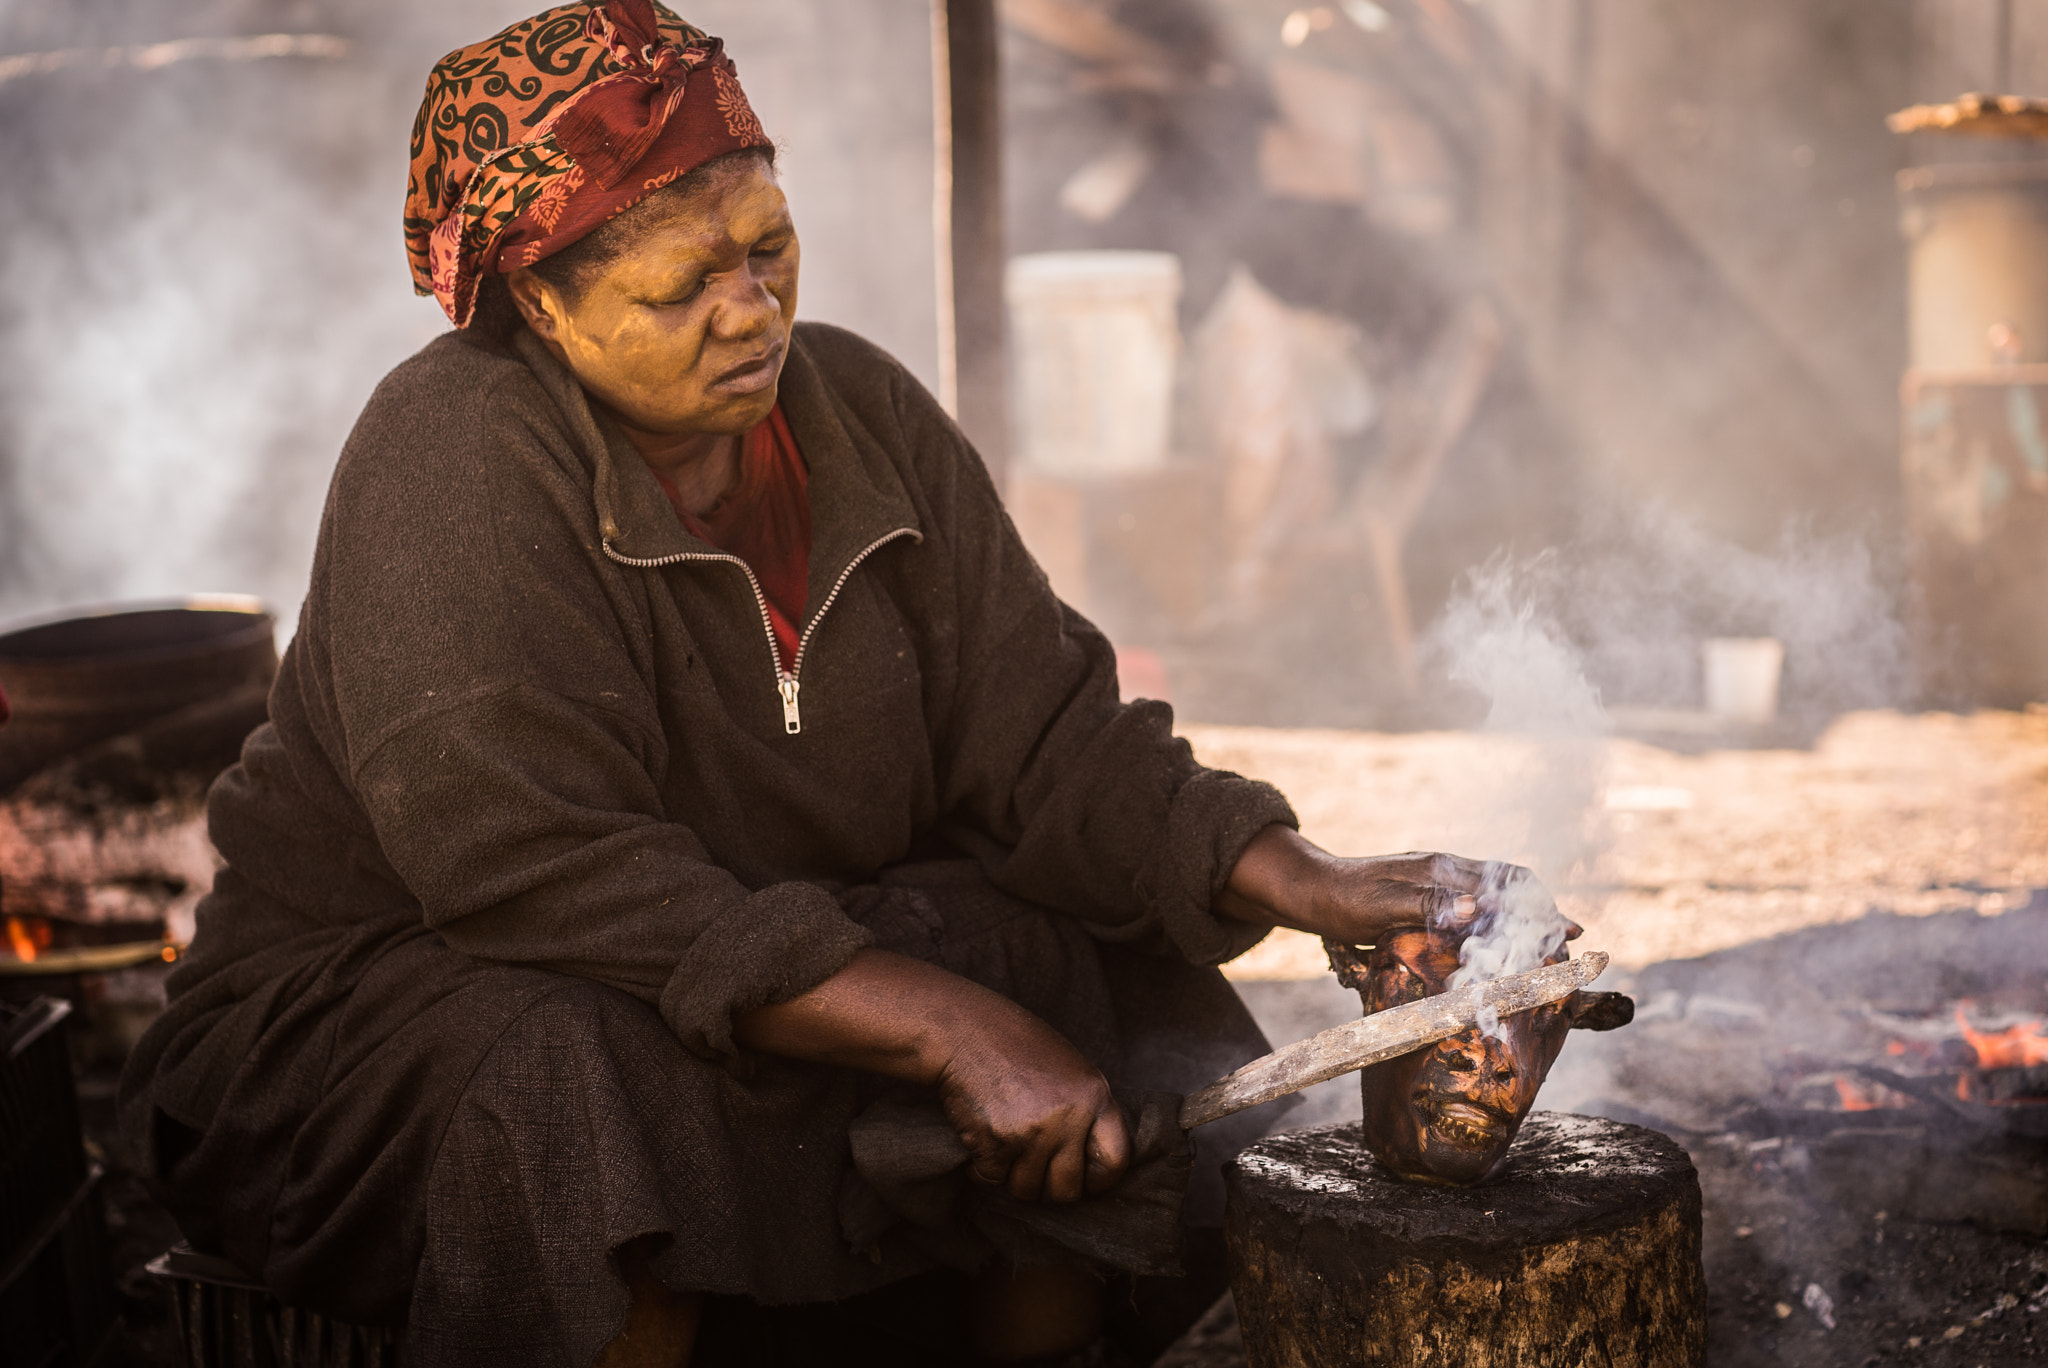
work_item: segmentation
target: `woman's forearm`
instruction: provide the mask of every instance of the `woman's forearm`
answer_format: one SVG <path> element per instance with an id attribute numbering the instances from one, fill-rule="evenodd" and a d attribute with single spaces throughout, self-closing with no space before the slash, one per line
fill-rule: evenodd
<path id="1" fill-rule="evenodd" d="M 1334 859 L 1291 828 L 1278 824 L 1264 828 L 1243 851 L 1215 907 L 1218 912 L 1237 920 L 1323 934 L 1317 909 L 1319 888 L 1327 881 Z"/>
<path id="2" fill-rule="evenodd" d="M 985 1033 L 991 1023 L 1028 1013 L 1003 997 L 936 966 L 895 953 L 866 948 L 826 981 L 787 1002 L 754 1009 L 735 1017 L 735 1036 L 743 1045 L 772 1054 L 859 1069 L 909 1081 L 934 1084 L 945 1071 L 957 1043 L 972 1034 Z"/>

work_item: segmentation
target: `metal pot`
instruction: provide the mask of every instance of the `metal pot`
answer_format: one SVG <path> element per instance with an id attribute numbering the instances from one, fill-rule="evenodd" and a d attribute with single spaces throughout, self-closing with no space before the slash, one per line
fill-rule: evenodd
<path id="1" fill-rule="evenodd" d="M 5 792 L 63 756 L 198 703 L 255 686 L 267 687 L 277 669 L 273 616 L 255 599 L 195 598 L 176 602 L 112 610 L 46 622 L 0 636 L 0 687 L 12 705 L 13 719 L 0 736 L 0 792 Z"/>

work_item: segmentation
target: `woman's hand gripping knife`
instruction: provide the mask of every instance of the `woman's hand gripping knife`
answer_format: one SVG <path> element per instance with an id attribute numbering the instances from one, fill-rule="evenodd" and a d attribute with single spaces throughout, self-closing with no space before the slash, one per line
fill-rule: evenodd
<path id="1" fill-rule="evenodd" d="M 1436 853 L 1414 853 L 1367 857 L 1339 857 L 1324 851 L 1288 827 L 1268 826 L 1245 848 L 1215 906 L 1218 913 L 1251 923 L 1286 927 L 1354 946 L 1370 946 L 1397 929 L 1422 928 L 1456 946 L 1488 919 L 1483 916 L 1495 895 L 1511 886 L 1520 901 L 1535 893 L 1550 902 L 1534 875 L 1518 867 Z M 1578 924 L 1566 922 L 1566 939 L 1576 939 L 1582 931 Z"/>
<path id="2" fill-rule="evenodd" d="M 815 988 L 784 1003 L 755 1009 L 735 1020 L 737 1038 L 750 1048 L 936 1086 L 945 1112 L 971 1154 L 973 1175 L 1022 1199 L 1070 1202 L 1115 1185 L 1128 1165 L 1131 1145 L 1123 1118 L 1102 1075 L 1051 1026 L 1010 1000 L 954 974 L 906 956 L 871 949 L 859 952 L 843 969 Z"/>

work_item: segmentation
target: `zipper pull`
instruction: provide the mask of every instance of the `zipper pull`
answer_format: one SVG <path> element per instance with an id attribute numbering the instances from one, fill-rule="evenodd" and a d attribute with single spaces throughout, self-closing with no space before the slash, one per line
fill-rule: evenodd
<path id="1" fill-rule="evenodd" d="M 778 677 L 778 690 L 782 701 L 785 730 L 788 735 L 801 733 L 801 720 L 798 702 L 799 682 L 795 675 L 783 674 Z"/>

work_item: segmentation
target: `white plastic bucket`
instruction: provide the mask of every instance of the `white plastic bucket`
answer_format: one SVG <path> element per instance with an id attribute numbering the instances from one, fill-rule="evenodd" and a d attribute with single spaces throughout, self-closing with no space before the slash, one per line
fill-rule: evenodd
<path id="1" fill-rule="evenodd" d="M 1783 663 L 1784 647 L 1777 638 L 1710 638 L 1702 643 L 1706 711 L 1729 720 L 1750 723 L 1770 722 L 1776 715 L 1779 685 Z"/>
<path id="2" fill-rule="evenodd" d="M 1017 416 L 1022 462 L 1038 472 L 1065 477 L 1130 475 L 1158 470 L 1168 462 L 1175 375 L 1180 346 L 1177 312 L 1183 277 L 1178 258 L 1170 253 L 1131 251 L 1033 253 L 1015 258 L 1008 265 L 1006 291 L 1011 313 L 1018 382 Z"/>

